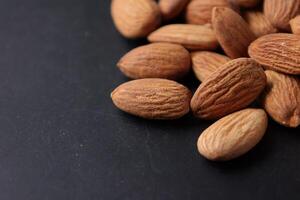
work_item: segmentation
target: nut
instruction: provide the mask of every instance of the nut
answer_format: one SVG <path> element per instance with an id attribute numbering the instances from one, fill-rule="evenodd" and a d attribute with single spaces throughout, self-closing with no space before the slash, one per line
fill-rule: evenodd
<path id="1" fill-rule="evenodd" d="M 191 97 L 191 92 L 184 86 L 174 81 L 163 79 L 148 78 L 150 79 L 142 79 L 130 81 L 123 84 L 118 87 L 111 93 L 111 97 L 115 105 L 120 109 L 126 112 L 143 118 L 152 119 L 161 119 L 165 120 L 170 119 L 176 119 L 181 117 L 189 112 L 189 104 Z"/>
<path id="2" fill-rule="evenodd" d="M 266 84 L 266 76 L 261 66 L 252 59 L 246 58 L 240 58 L 230 61 L 221 67 L 220 67 L 206 80 L 201 84 L 195 93 L 191 101 L 191 109 L 196 117 L 204 119 L 217 119 L 231 113 L 244 108 L 254 101 L 264 88 Z"/>
<path id="3" fill-rule="evenodd" d="M 271 117 L 277 122 L 285 126 L 290 127 L 296 127 L 300 125 L 300 81 L 297 77 L 289 75 L 282 74 L 271 70 L 266 70 L 267 82 L 267 86 L 262 96 L 262 103 L 264 108 Z"/>
<path id="4" fill-rule="evenodd" d="M 225 161 L 233 159 L 238 157 L 244 154 L 250 150 L 261 140 L 265 133 L 267 128 L 268 123 L 268 119 L 266 114 L 264 110 L 260 109 L 245 109 L 240 111 L 233 113 L 219 120 L 212 125 L 203 132 L 200 136 L 197 143 L 198 149 L 201 155 L 205 157 L 210 160 L 217 161 Z"/>

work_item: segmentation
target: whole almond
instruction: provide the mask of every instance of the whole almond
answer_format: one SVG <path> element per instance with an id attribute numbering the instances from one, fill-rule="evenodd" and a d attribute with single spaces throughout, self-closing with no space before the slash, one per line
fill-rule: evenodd
<path id="1" fill-rule="evenodd" d="M 248 25 L 241 16 L 229 8 L 223 7 L 214 7 L 212 17 L 212 22 L 216 35 L 217 39 L 227 55 L 231 58 L 248 57 L 247 50 L 249 45 L 255 38 L 255 36 L 250 29 Z"/>
<path id="2" fill-rule="evenodd" d="M 266 84 L 266 76 L 261 66 L 252 59 L 246 58 L 240 58 L 230 61 L 221 67 L 220 67 L 207 79 L 201 84 L 195 93 L 191 101 L 191 109 L 196 117 L 204 119 L 217 119 L 231 113 L 244 108 L 254 101 L 264 88 Z"/>
<path id="3" fill-rule="evenodd" d="M 111 14 L 115 25 L 118 30 L 124 37 L 131 38 L 138 38 L 145 37 L 159 26 L 161 19 L 160 11 L 157 3 L 153 0 L 112 0 L 111 7 Z"/>
<path id="4" fill-rule="evenodd" d="M 159 0 L 159 5 L 163 19 L 166 21 L 170 20 L 178 16 L 185 7 L 189 0 Z"/>
<path id="5" fill-rule="evenodd" d="M 117 65 L 124 74 L 129 77 L 134 79 L 145 78 L 159 78 L 174 79 L 178 79 L 182 77 L 188 73 L 190 68 L 190 54 L 185 48 L 180 45 L 167 43 L 154 43 L 152 44 L 145 45 L 134 49 L 121 58 Z"/>
<path id="6" fill-rule="evenodd" d="M 217 48 L 218 44 L 215 34 L 211 27 L 207 26 L 184 24 L 170 24 L 172 25 L 167 25 L 160 28 L 153 32 L 147 37 L 150 42 L 168 42 L 182 45 L 188 49 L 195 50 L 213 50 Z"/>
<path id="7" fill-rule="evenodd" d="M 255 37 L 261 37 L 261 36 L 277 32 L 277 29 L 273 27 L 269 20 L 265 17 L 263 13 L 259 11 L 246 11 L 243 16 L 244 16 L 244 18 L 249 25 L 250 30 L 257 36 Z"/>
<path id="8" fill-rule="evenodd" d="M 300 15 L 296 17 L 291 20 L 290 19 L 290 24 L 292 32 L 293 33 L 299 35 L 300 35 Z"/>
<path id="9" fill-rule="evenodd" d="M 250 45 L 249 49 L 249 53 L 250 57 L 254 59 L 263 66 L 267 69 L 269 69 L 289 74 L 300 74 L 300 36 L 298 35 L 283 33 L 278 33 L 276 34 L 272 34 L 261 37 L 256 40 Z"/>
<path id="10" fill-rule="evenodd" d="M 187 6 L 186 10 L 186 14 L 185 16 L 187 23 L 192 24 L 197 24 L 201 25 L 209 23 L 211 23 L 212 12 L 213 8 L 218 6 L 220 7 L 224 6 L 225 7 L 231 7 L 231 4 L 227 1 L 229 0 L 192 0 Z"/>
<path id="11" fill-rule="evenodd" d="M 249 8 L 257 6 L 261 1 L 262 0 L 229 0 L 229 1 L 238 6 L 246 8 Z"/>
<path id="12" fill-rule="evenodd" d="M 200 136 L 197 143 L 199 153 L 205 157 L 210 160 L 217 161 L 225 161 L 233 159 L 238 157 L 246 153 L 254 147 L 263 137 L 266 131 L 268 123 L 268 119 L 266 114 L 264 110 L 260 109 L 245 109 L 240 111 L 233 113 L 219 120 L 212 125 L 203 132 Z"/>
<path id="13" fill-rule="evenodd" d="M 282 74 L 271 70 L 266 70 L 267 80 L 267 86 L 262 99 L 263 107 L 272 118 L 279 123 L 285 126 L 290 127 L 296 127 L 300 125 L 300 79 L 294 76 Z"/>
<path id="14" fill-rule="evenodd" d="M 191 92 L 184 86 L 174 81 L 163 79 L 148 78 L 150 79 L 142 79 L 130 81 L 123 84 L 116 88 L 111 94 L 112 99 L 114 104 L 120 109 L 126 112 L 143 118 L 152 119 L 161 119 L 165 120 L 170 119 L 176 119 L 181 117 L 189 112 L 189 104 L 191 96 Z"/>
<path id="15" fill-rule="evenodd" d="M 218 68 L 222 66 L 230 60 L 228 57 L 217 53 L 205 51 L 197 51 L 191 53 L 192 62 L 193 70 L 196 76 L 200 81 L 204 81 Z"/>
<path id="16" fill-rule="evenodd" d="M 282 30 L 289 31 L 290 29 L 289 21 L 293 18 L 298 14 L 299 14 L 300 2 L 299 0 L 264 0 L 264 5 L 263 7 L 265 16 L 268 18 L 273 25 L 275 27 Z"/>

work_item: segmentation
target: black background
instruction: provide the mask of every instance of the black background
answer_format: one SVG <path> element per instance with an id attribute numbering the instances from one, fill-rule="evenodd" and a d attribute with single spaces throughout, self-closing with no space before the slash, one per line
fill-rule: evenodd
<path id="1" fill-rule="evenodd" d="M 199 135 L 210 123 L 194 119 L 189 115 L 180 120 L 167 122 L 148 121 L 127 115 L 114 107 L 110 99 L 110 92 L 117 86 L 127 80 L 114 65 L 124 53 L 144 42 L 129 41 L 122 38 L 116 31 L 111 21 L 109 7 L 109 0 L 0 0 L 0 7 L 0 174 L 0 200 L 77 200 L 81 199 L 128 200 L 189 200 L 203 199 L 207 200 L 220 199 L 300 199 L 300 140 L 299 129 L 288 129 L 278 125 L 271 121 L 266 135 L 261 143 L 246 155 L 234 161 L 223 163 L 209 162 L 197 154 L 196 141 Z M 193 88 L 199 83 L 191 76 L 183 82 Z"/>

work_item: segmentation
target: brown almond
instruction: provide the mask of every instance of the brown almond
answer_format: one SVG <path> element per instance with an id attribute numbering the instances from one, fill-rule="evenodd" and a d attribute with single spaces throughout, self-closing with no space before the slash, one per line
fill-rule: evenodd
<path id="1" fill-rule="evenodd" d="M 231 2 L 235 5 L 246 8 L 251 8 L 256 6 L 262 1 L 260 0 L 228 0 Z"/>
<path id="2" fill-rule="evenodd" d="M 231 4 L 227 1 L 229 0 L 193 0 L 187 5 L 185 17 L 188 24 L 196 24 L 203 25 L 209 23 L 211 23 L 212 12 L 213 8 L 218 6 L 221 7 L 231 7 Z"/>
<path id="3" fill-rule="evenodd" d="M 291 20 L 290 19 L 290 24 L 292 32 L 293 33 L 299 35 L 300 35 L 300 15 L 296 17 Z"/>
<path id="4" fill-rule="evenodd" d="M 163 79 L 148 78 L 150 79 L 142 79 L 130 81 L 123 84 L 118 87 L 111 93 L 111 97 L 115 105 L 120 109 L 126 112 L 143 118 L 152 119 L 160 119 L 164 120 L 171 119 L 176 119 L 181 117 L 189 112 L 189 104 L 191 96 L 191 92 L 184 86 L 174 81 Z"/>
<path id="5" fill-rule="evenodd" d="M 154 0 L 112 0 L 111 7 L 111 14 L 115 25 L 118 30 L 124 37 L 129 38 L 138 38 L 145 37 L 159 26 L 161 19 L 160 10 L 157 4 Z"/>
<path id="6" fill-rule="evenodd" d="M 199 51 L 195 52 L 192 52 L 191 54 L 193 70 L 196 76 L 199 80 L 203 82 L 204 81 L 218 68 L 222 66 L 230 60 L 228 57 L 217 53 L 205 51 Z"/>
<path id="7" fill-rule="evenodd" d="M 221 67 L 220 67 L 207 79 L 202 83 L 196 91 L 191 101 L 191 109 L 196 117 L 204 119 L 217 119 L 231 113 L 244 108 L 254 101 L 264 88 L 266 84 L 266 76 L 261 66 L 252 59 L 246 58 L 240 58 L 230 61 Z"/>
<path id="8" fill-rule="evenodd" d="M 273 27 L 269 20 L 265 17 L 263 13 L 259 11 L 246 11 L 243 16 L 244 16 L 244 18 L 249 25 L 250 30 L 257 36 L 255 37 L 261 37 L 261 36 L 277 32 L 277 29 Z"/>
<path id="9" fill-rule="evenodd" d="M 173 24 L 171 25 L 167 25 L 160 28 L 153 32 L 147 37 L 150 42 L 167 42 L 171 43 L 180 44 L 184 46 L 185 48 L 193 50 L 213 50 L 217 48 L 218 44 L 214 31 L 208 26 L 202 25 L 180 24 Z"/>
<path id="10" fill-rule="evenodd" d="M 298 35 L 283 33 L 278 33 L 276 34 L 272 34 L 261 37 L 256 40 L 250 45 L 249 49 L 249 53 L 250 57 L 254 59 L 263 66 L 267 69 L 269 69 L 289 74 L 300 75 L 300 36 Z"/>
<path id="11" fill-rule="evenodd" d="M 154 43 L 135 48 L 129 52 L 124 56 L 120 60 L 117 65 L 124 74 L 129 77 L 134 79 L 145 78 L 156 78 L 177 79 L 181 78 L 186 75 L 189 71 L 190 67 L 190 57 L 189 53 L 185 48 L 180 45 L 167 43 Z"/>
<path id="12" fill-rule="evenodd" d="M 214 7 L 212 17 L 212 22 L 216 35 L 217 39 L 227 55 L 231 58 L 248 57 L 247 50 L 249 45 L 255 38 L 255 36 L 250 29 L 248 25 L 241 16 L 229 8 L 223 7 Z"/>
<path id="13" fill-rule="evenodd" d="M 159 5 L 163 19 L 166 21 L 173 19 L 178 16 L 185 7 L 189 0 L 159 0 Z"/>
<path id="14" fill-rule="evenodd" d="M 292 127 L 297 128 L 300 124 L 300 79 L 294 76 L 282 74 L 271 70 L 266 70 L 267 82 L 267 86 L 263 95 L 262 102 L 264 108 L 271 117 L 277 122 L 283 125 L 288 127 Z"/>
<path id="15" fill-rule="evenodd" d="M 238 157 L 246 153 L 259 143 L 259 142 L 263 137 L 266 131 L 268 123 L 268 119 L 266 114 L 263 109 L 245 109 L 240 111 L 233 113 L 219 120 L 212 125 L 203 132 L 200 136 L 197 143 L 199 153 L 209 160 L 218 161 L 227 161 Z"/>
<path id="16" fill-rule="evenodd" d="M 299 0 L 265 0 L 264 3 L 263 8 L 265 16 L 267 17 L 274 27 L 275 27 L 282 30 L 289 31 L 290 29 L 289 21 L 297 15 L 299 14 L 300 2 Z"/>

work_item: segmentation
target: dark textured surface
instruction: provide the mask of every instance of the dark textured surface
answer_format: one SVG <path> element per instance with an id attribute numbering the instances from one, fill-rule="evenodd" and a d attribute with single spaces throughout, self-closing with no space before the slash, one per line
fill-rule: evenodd
<path id="1" fill-rule="evenodd" d="M 99 200 L 147 200 L 160 199 L 164 200 L 203 199 L 207 200 L 222 199 L 299 199 L 300 175 L 300 140 L 299 129 L 288 129 L 280 126 L 271 121 L 266 137 L 255 149 L 245 156 L 232 162 L 222 163 L 208 162 L 198 155 L 196 148 L 196 141 L 200 132 L 207 127 L 210 123 L 196 120 L 190 116 L 171 122 L 153 122 L 136 118 L 120 112 L 112 105 L 109 95 L 113 88 L 126 80 L 114 65 L 123 54 L 140 43 L 126 40 L 120 37 L 113 27 L 109 14 L 109 0 L 1 0 L 0 5 L 0 64 L 0 180 L 0 200 L 80 200 L 84 199 Z M 197 81 L 188 81 L 188 86 L 196 85 Z"/>

